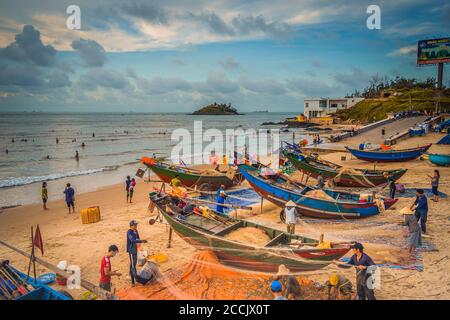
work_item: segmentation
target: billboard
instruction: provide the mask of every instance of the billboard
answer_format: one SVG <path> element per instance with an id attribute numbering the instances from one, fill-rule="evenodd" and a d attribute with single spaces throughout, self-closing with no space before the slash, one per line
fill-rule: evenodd
<path id="1" fill-rule="evenodd" d="M 450 38 L 441 38 L 439 39 L 421 40 L 418 43 L 417 60 L 417 65 L 425 65 L 430 64 L 445 63 L 450 62 Z"/>

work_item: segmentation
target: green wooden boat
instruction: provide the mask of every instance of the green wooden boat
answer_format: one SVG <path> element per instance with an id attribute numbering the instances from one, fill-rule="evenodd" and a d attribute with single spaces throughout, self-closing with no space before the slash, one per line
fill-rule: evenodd
<path id="1" fill-rule="evenodd" d="M 197 186 L 199 190 L 218 190 L 222 184 L 227 188 L 231 187 L 241 182 L 242 180 L 240 173 L 230 167 L 227 172 L 218 172 L 213 175 L 210 173 L 206 173 L 196 169 L 177 166 L 158 161 L 152 158 L 144 157 L 140 161 L 151 170 L 164 182 L 169 183 L 177 175 L 183 186 L 190 187 Z"/>
<path id="2" fill-rule="evenodd" d="M 351 243 L 331 243 L 328 248 L 317 247 L 319 241 L 299 235 L 290 235 L 282 231 L 248 221 L 236 219 L 212 212 L 205 216 L 197 212 L 195 204 L 190 204 L 188 199 L 179 199 L 164 193 L 151 192 L 150 199 L 174 231 L 184 240 L 198 249 L 213 251 L 221 263 L 234 267 L 247 270 L 272 273 L 278 271 L 279 265 L 283 264 L 293 272 L 300 272 L 316 270 L 327 266 L 334 260 L 341 258 L 350 250 Z M 240 228 L 253 227 L 263 230 L 270 239 L 265 245 L 257 245 L 235 241 L 226 238 L 227 234 Z M 180 200 L 184 205 L 180 205 Z"/>

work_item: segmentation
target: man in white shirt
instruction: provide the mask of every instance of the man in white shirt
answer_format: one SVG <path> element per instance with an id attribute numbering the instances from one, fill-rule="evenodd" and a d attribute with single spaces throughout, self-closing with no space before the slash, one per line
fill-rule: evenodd
<path id="1" fill-rule="evenodd" d="M 284 211 L 285 213 L 285 220 L 287 227 L 287 232 L 291 234 L 295 234 L 296 216 L 297 215 L 296 208 L 296 204 L 291 200 L 286 203 Z"/>

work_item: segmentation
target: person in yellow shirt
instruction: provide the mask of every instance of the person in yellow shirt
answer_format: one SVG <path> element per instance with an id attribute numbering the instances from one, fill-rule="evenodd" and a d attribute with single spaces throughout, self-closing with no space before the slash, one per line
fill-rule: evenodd
<path id="1" fill-rule="evenodd" d="M 48 199 L 48 195 L 47 184 L 48 183 L 44 182 L 43 181 L 41 194 L 43 203 L 43 208 L 44 210 L 48 210 L 47 206 L 46 205 Z"/>
<path id="2" fill-rule="evenodd" d="M 334 291 L 334 295 L 337 299 L 341 300 L 341 298 L 348 300 L 351 299 L 352 291 L 352 283 L 345 277 L 341 275 L 336 274 L 332 274 L 329 279 L 329 280 L 325 282 L 325 286 L 327 286 L 328 290 L 328 298 L 330 301 L 331 297 L 331 292 Z"/>
<path id="3" fill-rule="evenodd" d="M 179 179 L 179 175 L 177 174 L 170 182 L 170 186 L 175 187 L 180 187 L 182 184 L 180 180 Z"/>

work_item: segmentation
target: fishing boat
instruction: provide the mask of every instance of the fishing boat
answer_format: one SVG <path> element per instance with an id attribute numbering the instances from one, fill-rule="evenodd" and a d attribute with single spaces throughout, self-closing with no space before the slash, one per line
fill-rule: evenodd
<path id="1" fill-rule="evenodd" d="M 62 292 L 57 291 L 46 285 L 27 276 L 10 265 L 8 260 L 2 260 L 0 268 L 0 297 L 7 300 L 73 300 L 66 292 L 60 291 Z"/>
<path id="2" fill-rule="evenodd" d="M 450 166 L 450 154 L 436 154 L 428 153 L 428 160 L 432 163 L 439 166 Z"/>
<path id="3" fill-rule="evenodd" d="M 294 201 L 298 208 L 297 212 L 304 216 L 318 218 L 345 219 L 353 219 L 364 218 L 376 215 L 380 213 L 379 200 L 386 210 L 399 200 L 386 198 L 374 199 L 374 195 L 368 194 L 363 194 L 326 189 L 319 190 L 290 180 L 286 177 L 281 175 L 277 175 L 269 177 L 260 175 L 258 171 L 252 170 L 247 170 L 246 165 L 240 165 L 239 169 L 244 177 L 255 191 L 262 197 L 280 207 L 284 208 L 286 202 L 290 200 Z M 280 212 L 280 217 L 284 222 L 284 209 Z M 320 192 L 321 197 L 318 197 L 318 192 Z"/>
<path id="4" fill-rule="evenodd" d="M 287 150 L 283 150 L 282 154 L 290 161 L 295 168 L 307 175 L 316 178 L 320 175 L 326 180 L 332 178 L 336 186 L 347 187 L 372 187 L 384 185 L 388 183 L 388 180 L 385 175 L 386 174 L 394 179 L 395 181 L 399 179 L 406 173 L 407 169 L 387 170 L 354 169 L 348 169 L 334 163 L 323 160 L 319 160 L 318 157 L 310 156 L 305 156 L 296 152 L 292 152 Z"/>
<path id="5" fill-rule="evenodd" d="M 361 160 L 373 162 L 398 162 L 409 161 L 415 159 L 419 157 L 427 151 L 431 146 L 431 144 L 429 144 L 421 147 L 399 150 L 376 151 L 360 150 L 354 149 L 347 147 L 346 148 L 352 155 Z"/>
<path id="6" fill-rule="evenodd" d="M 183 167 L 165 163 L 149 157 L 142 157 L 141 162 L 151 170 L 164 182 L 168 183 L 178 175 L 178 178 L 184 186 L 189 187 L 197 186 L 201 190 L 217 190 L 223 184 L 227 189 L 240 182 L 240 174 L 235 170 L 229 166 L 228 172 L 219 172 L 211 169 L 202 171 L 191 168 Z"/>
<path id="7" fill-rule="evenodd" d="M 197 213 L 195 205 L 190 205 L 179 201 L 184 201 L 166 194 L 154 192 L 150 194 L 150 199 L 174 231 L 186 242 L 201 250 L 211 250 L 218 257 L 219 261 L 225 265 L 246 270 L 273 273 L 278 271 L 279 265 L 284 264 L 291 272 L 299 272 L 316 270 L 324 267 L 343 256 L 349 251 L 351 243 L 329 243 L 325 246 L 321 246 L 319 241 L 299 235 L 290 235 L 282 231 L 248 221 L 235 219 L 230 217 L 211 213 L 207 215 Z M 268 242 L 261 245 L 229 239 L 227 237 L 231 232 L 248 227 L 256 228 L 263 231 L 267 236 Z"/>

